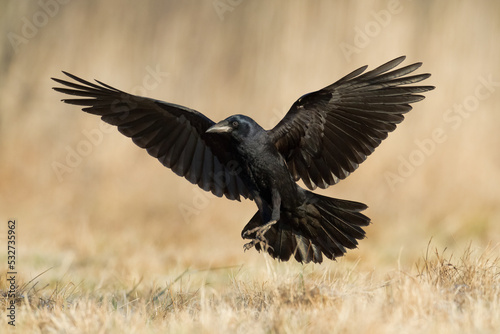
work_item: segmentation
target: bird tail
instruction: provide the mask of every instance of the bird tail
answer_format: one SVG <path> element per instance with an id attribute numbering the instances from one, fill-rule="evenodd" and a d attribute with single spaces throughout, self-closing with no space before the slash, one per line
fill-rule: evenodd
<path id="1" fill-rule="evenodd" d="M 359 240 L 365 238 L 365 231 L 360 227 L 369 225 L 371 219 L 359 212 L 368 208 L 365 204 L 357 202 L 327 197 L 306 191 L 306 202 L 304 206 L 305 209 L 300 218 L 282 211 L 279 219 L 264 235 L 267 241 L 268 248 L 259 243 L 255 244 L 256 250 L 261 251 L 264 247 L 272 257 L 286 262 L 293 254 L 297 261 L 306 263 L 310 262 L 321 263 L 323 259 L 322 254 L 332 260 L 345 254 L 348 249 L 356 248 Z M 256 237 L 255 233 L 244 236 L 245 231 L 251 230 L 264 224 L 258 211 L 242 231 L 242 238 L 252 239 Z"/>

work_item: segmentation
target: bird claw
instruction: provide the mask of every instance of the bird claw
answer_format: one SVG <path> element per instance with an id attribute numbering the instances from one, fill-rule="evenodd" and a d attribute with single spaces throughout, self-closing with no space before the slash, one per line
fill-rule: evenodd
<path id="1" fill-rule="evenodd" d="M 255 233 L 257 238 L 265 240 L 264 234 L 277 222 L 276 220 L 272 220 L 265 224 L 266 225 L 259 226 L 250 230 L 248 230 L 243 233 L 243 238 L 248 237 L 252 234 Z"/>
<path id="2" fill-rule="evenodd" d="M 245 252 L 255 246 L 255 245 L 258 241 L 257 242 L 254 238 L 251 242 L 244 244 L 243 248 Z"/>
<path id="3" fill-rule="evenodd" d="M 248 243 L 244 244 L 243 248 L 245 252 L 253 247 L 257 244 L 260 244 L 261 248 L 265 250 L 266 251 L 270 248 L 273 252 L 274 250 L 275 249 L 266 242 L 268 241 L 264 239 L 264 240 L 253 239 Z"/>
<path id="4" fill-rule="evenodd" d="M 274 250 L 273 247 L 269 246 L 268 242 L 264 235 L 277 221 L 273 220 L 266 223 L 266 224 L 244 232 L 242 236 L 245 238 L 250 237 L 251 234 L 255 233 L 255 237 L 248 243 L 243 246 L 244 251 L 248 250 L 255 246 L 256 244 L 260 244 L 262 249 L 267 250 L 269 249 Z"/>

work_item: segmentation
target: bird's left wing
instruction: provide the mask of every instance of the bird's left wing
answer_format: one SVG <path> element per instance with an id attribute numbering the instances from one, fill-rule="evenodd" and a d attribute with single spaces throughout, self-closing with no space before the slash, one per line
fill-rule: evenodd
<path id="1" fill-rule="evenodd" d="M 76 96 L 80 98 L 64 99 L 66 103 L 84 106 L 83 111 L 100 116 L 103 121 L 116 126 L 121 133 L 130 138 L 140 147 L 146 149 L 149 154 L 157 159 L 165 166 L 171 169 L 178 175 L 219 197 L 224 196 L 233 200 L 239 200 L 241 195 L 246 198 L 251 197 L 241 178 L 242 172 L 227 145 L 220 137 L 206 132 L 207 129 L 215 123 L 201 113 L 185 107 L 148 98 L 132 95 L 119 90 L 96 80 L 97 84 L 86 81 L 71 74 L 63 72 L 76 83 L 54 78 L 52 79 L 65 86 L 65 88 L 55 87 L 55 91 Z"/>
<path id="2" fill-rule="evenodd" d="M 302 179 L 308 188 L 313 189 L 317 187 L 325 188 L 345 178 L 358 167 L 404 118 L 403 114 L 411 110 L 410 104 L 421 100 L 425 97 L 417 94 L 434 89 L 432 86 L 404 86 L 427 79 L 431 74 L 407 75 L 420 67 L 422 63 L 417 63 L 393 70 L 406 58 L 402 56 L 363 74 L 367 66 L 359 68 L 331 85 L 320 90 L 303 96 L 295 102 L 283 119 L 272 129 L 268 133 L 279 151 L 284 157 L 295 180 Z"/>

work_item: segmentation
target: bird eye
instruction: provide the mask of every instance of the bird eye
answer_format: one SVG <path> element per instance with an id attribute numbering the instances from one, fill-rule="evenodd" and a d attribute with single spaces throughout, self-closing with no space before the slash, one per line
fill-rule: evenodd
<path id="1" fill-rule="evenodd" d="M 239 123 L 238 121 L 233 121 L 232 124 L 233 127 L 238 127 Z"/>

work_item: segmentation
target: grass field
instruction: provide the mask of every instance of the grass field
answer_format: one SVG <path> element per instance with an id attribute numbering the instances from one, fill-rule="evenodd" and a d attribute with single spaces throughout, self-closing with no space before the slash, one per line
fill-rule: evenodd
<path id="1" fill-rule="evenodd" d="M 24 285 L 19 302 L 19 330 L 23 332 L 38 332 L 101 333 L 112 332 L 153 333 L 172 332 L 255 333 L 268 332 L 299 333 L 303 332 L 324 333 L 422 333 L 495 333 L 499 326 L 500 293 L 498 261 L 490 256 L 499 249 L 489 249 L 481 254 L 468 247 L 460 258 L 430 250 L 412 270 L 398 269 L 387 271 L 358 269 L 356 263 L 339 262 L 335 267 L 305 266 L 278 264 L 266 257 L 261 265 L 195 269 L 170 268 L 163 279 L 152 280 L 145 274 L 138 280 L 126 280 L 116 276 L 100 282 L 62 278 L 51 284 L 42 276 Z"/>
<path id="2" fill-rule="evenodd" d="M 497 333 L 500 329 L 500 131 L 500 61 L 500 5 L 490 1 L 313 1 L 218 1 L 196 2 L 152 1 L 39 1 L 4 2 L 0 7 L 0 30 L 4 38 L 0 48 L 0 313 L 0 332 L 46 333 Z M 217 121 L 237 112 L 251 116 L 266 128 L 274 126 L 299 96 L 330 84 L 352 70 L 366 64 L 371 68 L 403 54 L 408 56 L 405 64 L 422 60 L 422 72 L 433 73 L 427 83 L 436 86 L 398 128 L 352 176 L 320 194 L 365 202 L 372 222 L 358 248 L 337 261 L 314 265 L 278 262 L 253 250 L 243 253 L 240 231 L 257 210 L 254 202 L 232 202 L 209 195 L 163 167 L 125 137 L 74 106 L 63 105 L 49 77 L 62 77 L 61 69 L 89 79 L 95 78 L 120 89 L 190 107 Z M 8 220 L 16 220 L 16 299 L 8 298 Z M 9 303 L 15 299 L 15 327 L 9 325 Z"/>

